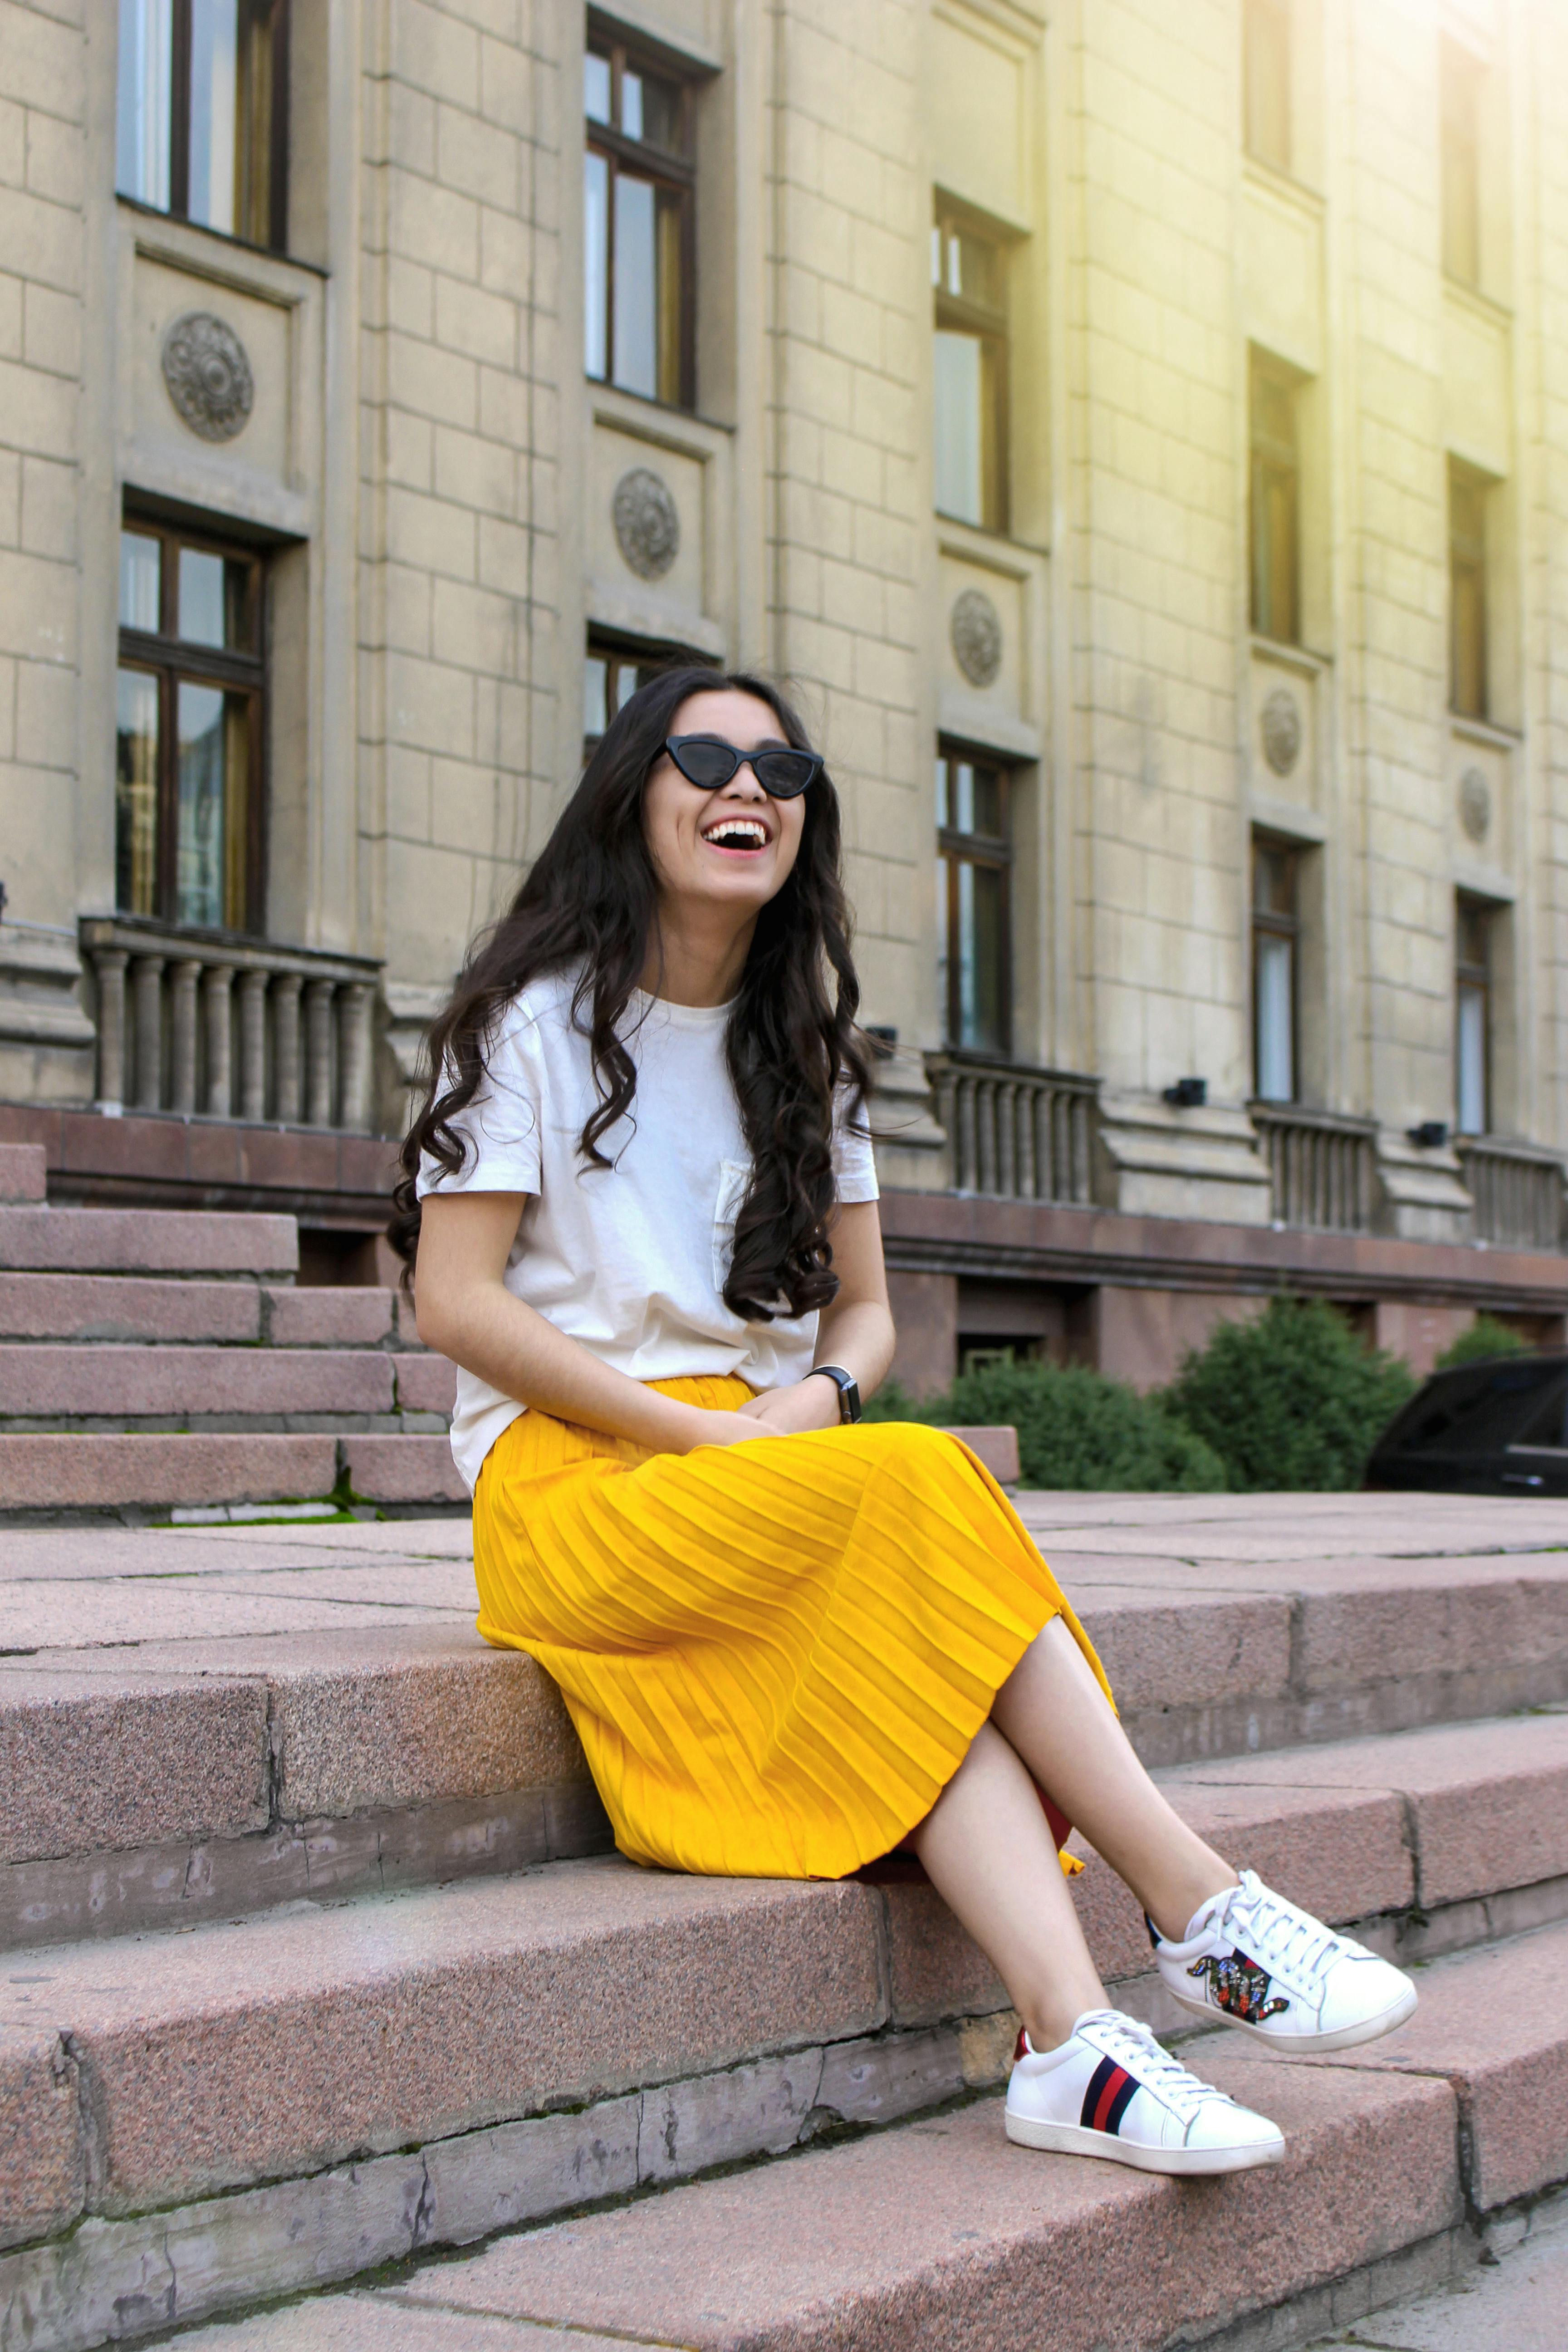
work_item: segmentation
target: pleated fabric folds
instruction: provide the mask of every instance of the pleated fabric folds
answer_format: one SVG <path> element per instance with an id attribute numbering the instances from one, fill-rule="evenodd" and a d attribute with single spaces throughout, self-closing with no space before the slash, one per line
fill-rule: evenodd
<path id="1" fill-rule="evenodd" d="M 1110 1696 L 1102 1668 L 1059 1588 L 999 1486 L 962 1443 L 920 1423 L 866 1424 L 663 1455 L 531 1411 L 509 1425 L 488 1456 L 474 1500 L 475 1561 L 484 1638 L 530 1653 L 560 1685 L 622 1852 L 636 1861 L 705 1874 L 838 1878 L 892 1851 L 931 1809 L 1028 1643 L 1055 1614 L 1063 1615 Z M 735 1411 L 752 1392 L 734 1377 L 660 1381 L 661 1392 L 708 1409 Z"/>

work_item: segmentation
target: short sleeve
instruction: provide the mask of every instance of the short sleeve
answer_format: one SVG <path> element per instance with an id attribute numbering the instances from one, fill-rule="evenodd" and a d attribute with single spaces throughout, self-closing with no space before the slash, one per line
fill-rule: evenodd
<path id="1" fill-rule="evenodd" d="M 448 1174 L 428 1151 L 422 1154 L 416 1187 L 420 1199 L 438 1190 L 442 1193 L 498 1192 L 537 1194 L 541 1188 L 541 1139 L 545 1106 L 545 1071 L 536 1016 L 520 1001 L 510 1007 L 485 1055 L 486 1072 L 470 1104 L 452 1116 L 448 1124 L 465 1147 L 462 1168 Z"/>
<path id="2" fill-rule="evenodd" d="M 880 1197 L 865 1104 L 854 1107 L 848 1095 L 841 1095 L 837 1108 L 833 1139 L 833 1155 L 837 1201 L 843 1205 L 852 1205 L 874 1201 Z"/>

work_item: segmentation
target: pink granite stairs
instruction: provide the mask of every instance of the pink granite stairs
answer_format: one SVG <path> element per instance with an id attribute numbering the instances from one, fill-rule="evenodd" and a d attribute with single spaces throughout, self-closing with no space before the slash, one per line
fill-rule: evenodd
<path id="1" fill-rule="evenodd" d="M 452 1405 L 452 1368 L 420 1347 L 406 1302 L 389 1289 L 295 1287 L 300 1246 L 294 1219 L 281 1216 L 49 1207 L 40 1147 L 0 1144 L 0 1517 L 35 1520 L 110 1514 L 133 1520 L 194 1511 L 256 1513 L 276 1504 L 427 1509 L 467 1503 L 444 1436 Z"/>
<path id="2" fill-rule="evenodd" d="M 11 1532 L 0 1565 L 0 2345 L 84 2352 L 403 2267 L 395 2284 L 250 2321 L 244 2346 L 477 2342 L 527 2317 L 578 2341 L 745 2346 L 1158 2346 L 1258 2326 L 1234 2343 L 1283 2345 L 1281 2305 L 1353 2312 L 1474 2257 L 1492 2220 L 1568 2174 L 1568 1508 L 1398 1498 L 1025 1497 L 1179 1807 L 1230 1853 L 1443 1985 L 1399 2042 L 1312 2070 L 1206 2041 L 1200 2062 L 1287 2123 L 1291 2160 L 1279 2176 L 1185 2188 L 1007 2149 L 994 2108 L 1015 2030 L 1001 1987 L 926 1886 L 713 1882 L 641 1873 L 601 1851 L 605 1829 L 560 1702 L 530 1662 L 478 1644 L 462 1524 Z M 1093 1859 L 1076 1892 L 1098 1962 L 1123 2004 L 1171 2029 L 1133 1902 Z"/>

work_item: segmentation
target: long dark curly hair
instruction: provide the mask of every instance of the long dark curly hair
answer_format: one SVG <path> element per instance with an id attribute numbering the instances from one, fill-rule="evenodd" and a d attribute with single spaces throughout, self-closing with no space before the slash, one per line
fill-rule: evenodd
<path id="1" fill-rule="evenodd" d="M 603 1168 L 614 1164 L 603 1143 L 632 1112 L 637 1071 L 618 1027 L 643 972 L 657 908 L 657 881 L 643 826 L 643 792 L 682 704 L 697 693 L 736 689 L 767 703 L 791 747 L 811 748 L 800 718 L 771 681 L 691 666 L 663 670 L 637 691 L 610 722 L 548 842 L 504 915 L 476 942 L 428 1038 L 425 1102 L 404 1143 L 388 1237 L 412 1276 L 421 1218 L 415 1185 L 422 1153 L 452 1175 L 464 1165 L 465 1140 L 451 1122 L 471 1103 L 484 1076 L 486 1052 L 508 1003 L 534 979 L 582 962 L 571 1015 L 590 1038 L 597 1102 L 579 1139 L 584 1159 Z M 847 1090 L 853 1118 L 864 1118 L 871 1056 L 856 1024 L 859 992 L 851 956 L 851 920 L 840 875 L 841 828 L 838 798 L 826 771 L 807 789 L 800 851 L 784 887 L 761 909 L 726 1036 L 726 1055 L 752 1166 L 722 1296 L 732 1312 L 751 1322 L 804 1314 L 829 1303 L 838 1287 L 826 1232 L 836 1198 L 830 1144 L 836 1103 Z"/>

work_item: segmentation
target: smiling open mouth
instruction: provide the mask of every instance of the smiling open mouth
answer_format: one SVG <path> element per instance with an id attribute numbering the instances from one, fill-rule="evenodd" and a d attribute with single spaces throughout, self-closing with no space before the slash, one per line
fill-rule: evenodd
<path id="1" fill-rule="evenodd" d="M 724 816 L 703 827 L 700 837 L 706 844 L 726 850 L 749 852 L 765 848 L 769 837 L 766 826 L 758 819 L 737 816 Z"/>

